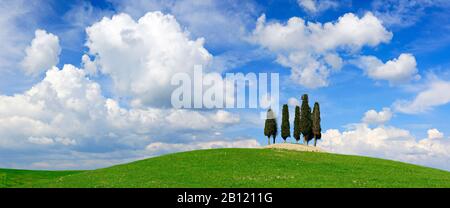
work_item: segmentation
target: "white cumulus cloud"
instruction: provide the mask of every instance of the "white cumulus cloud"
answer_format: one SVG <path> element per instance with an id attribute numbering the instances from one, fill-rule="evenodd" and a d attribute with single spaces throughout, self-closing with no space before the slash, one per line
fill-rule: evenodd
<path id="1" fill-rule="evenodd" d="M 174 87 L 170 83 L 173 74 L 180 72 L 193 73 L 195 65 L 201 65 L 206 68 L 212 59 L 212 55 L 203 47 L 204 41 L 202 38 L 195 40 L 189 39 L 188 33 L 184 31 L 172 15 L 166 15 L 160 12 L 150 12 L 145 15 L 136 21 L 126 14 L 120 14 L 116 15 L 111 18 L 104 18 L 86 29 L 87 35 L 87 46 L 91 55 L 95 57 L 94 61 L 97 65 L 100 72 L 111 77 L 114 85 L 114 92 L 122 96 L 129 96 L 141 103 L 156 106 L 164 105 L 170 103 L 170 95 Z"/>
<path id="2" fill-rule="evenodd" d="M 83 70 L 78 69 L 71 65 L 65 65 L 62 70 L 54 67 L 47 72 L 45 78 L 30 89 L 24 93 L 11 96 L 0 96 L 0 146 L 14 149 L 16 147 L 27 147 L 26 142 L 37 143 L 53 143 L 51 141 L 69 144 L 91 137 L 95 135 L 101 137 L 104 125 L 105 111 L 105 99 L 101 94 L 100 86 L 96 83 L 86 78 Z M 55 138 L 76 138 L 73 142 L 68 140 Z"/>
<path id="3" fill-rule="evenodd" d="M 343 61 L 339 55 L 339 51 L 347 51 L 352 52 L 359 51 L 362 47 L 367 46 L 373 47 L 390 41 L 393 34 L 385 29 L 380 21 L 372 13 L 368 12 L 364 16 L 359 17 L 351 13 L 347 13 L 334 22 L 320 23 L 308 22 L 301 18 L 297 17 L 290 18 L 287 23 L 273 22 L 267 22 L 264 14 L 258 19 L 256 27 L 251 37 L 252 41 L 271 51 L 277 55 L 277 62 L 286 67 L 291 68 L 291 78 L 298 83 L 309 88 L 314 88 L 323 87 L 328 85 L 328 78 L 331 73 L 339 70 L 342 66 Z"/>
<path id="4" fill-rule="evenodd" d="M 390 84 L 404 83 L 411 80 L 420 78 L 420 75 L 418 75 L 417 65 L 415 57 L 411 54 L 406 53 L 402 53 L 399 57 L 392 60 L 390 60 L 385 63 L 373 56 L 361 56 L 358 60 L 353 61 L 355 65 L 364 70 L 365 72 L 370 78 L 378 80 L 386 80 L 390 82 Z"/>
<path id="5" fill-rule="evenodd" d="M 321 142 L 319 146 L 329 151 L 343 154 L 362 155 L 384 158 L 443 169 L 450 170 L 450 165 L 448 162 L 450 159 L 450 139 L 436 139 L 434 134 L 436 133 L 433 129 L 430 137 L 422 139 L 417 139 L 407 130 L 402 129 L 390 126 L 379 126 L 375 128 L 368 127 L 367 124 L 357 124 L 342 132 L 336 129 L 330 129 L 323 133 Z"/>
<path id="6" fill-rule="evenodd" d="M 430 129 L 427 131 L 428 139 L 440 139 L 444 137 L 444 134 L 437 129 L 433 128 L 435 129 Z"/>
<path id="7" fill-rule="evenodd" d="M 2 48 L 0 51 L 0 75 L 4 72 L 12 72 L 20 67 L 20 63 L 25 54 L 25 48 L 29 45 L 29 41 L 33 38 L 34 30 L 37 26 L 39 20 L 43 13 L 48 12 L 49 6 L 38 1 L 20 0 L 2 0 L 0 3 L 0 40 Z"/>
<path id="8" fill-rule="evenodd" d="M 378 112 L 377 111 L 372 109 L 368 111 L 365 113 L 363 118 L 362 121 L 367 124 L 383 124 L 389 121 L 392 117 L 392 113 L 390 109 L 391 108 L 383 108 L 382 111 Z"/>
<path id="9" fill-rule="evenodd" d="M 391 118 L 392 114 L 389 108 L 384 108 L 379 112 L 372 110 L 367 111 L 362 119 L 364 123 L 359 123 L 347 125 L 347 128 L 343 131 L 336 129 L 329 129 L 323 133 L 320 141 L 319 146 L 331 152 L 345 154 L 369 156 L 395 160 L 432 167 L 450 170 L 450 164 L 447 162 L 450 158 L 450 138 L 445 139 L 444 134 L 437 129 L 428 129 L 426 138 L 420 139 L 411 134 L 408 130 L 386 125 L 379 125 L 373 128 L 370 127 L 369 124 L 383 124 Z"/>
<path id="10" fill-rule="evenodd" d="M 192 73 L 196 64 L 207 66 L 213 57 L 203 46 L 203 39 L 190 40 L 188 31 L 183 30 L 172 15 L 165 15 L 160 12 L 151 12 L 136 21 L 126 14 L 119 14 L 110 18 L 106 17 L 86 29 L 88 53 L 82 56 L 82 69 L 67 64 L 60 69 L 54 66 L 57 62 L 50 64 L 44 78 L 26 91 L 12 95 L 0 95 L 0 149 L 8 149 L 12 154 L 2 155 L 1 166 L 8 167 L 32 168 L 36 167 L 45 168 L 92 168 L 154 155 L 146 151 L 145 147 L 151 143 L 203 143 L 213 139 L 222 139 L 214 132 L 220 132 L 241 122 L 239 115 L 223 110 L 197 110 L 161 108 L 161 103 L 170 102 L 171 88 L 170 80 L 173 74 L 180 72 Z M 34 56 L 38 48 L 59 54 L 59 50 L 53 50 L 59 41 L 57 37 L 39 29 L 29 48 L 27 58 L 23 63 L 31 63 L 41 56 Z M 90 77 L 99 74 L 111 76 L 113 87 L 111 97 L 106 97 L 101 86 Z M 18 151 L 40 149 L 35 155 L 24 155 L 20 158 L 14 157 Z M 217 145 L 226 146 L 236 141 L 232 139 L 227 139 Z M 33 73 L 38 74 L 47 67 L 38 67 Z M 121 101 L 122 96 L 130 99 Z"/>
<path id="11" fill-rule="evenodd" d="M 61 48 L 59 44 L 59 38 L 51 33 L 48 33 L 44 30 L 36 30 L 34 39 L 31 41 L 31 45 L 27 47 L 25 51 L 26 55 L 22 61 L 22 65 L 24 69 L 26 74 L 35 76 L 40 74 L 46 71 L 59 62 L 59 56 L 61 52 Z"/>
<path id="12" fill-rule="evenodd" d="M 404 113 L 413 114 L 422 113 L 432 109 L 434 107 L 447 104 L 450 102 L 450 82 L 438 79 L 439 78 L 432 78 L 428 80 L 426 88 L 418 93 L 415 98 L 409 101 L 403 100 L 395 101 L 394 106 L 395 110 Z"/>
<path id="13" fill-rule="evenodd" d="M 42 162 L 48 162 L 52 151 L 58 151 L 58 158 L 52 158 L 55 168 L 62 167 L 66 160 L 72 160 L 75 165 L 70 168 L 83 167 L 99 167 L 99 164 L 78 164 L 74 161 L 81 160 L 88 154 L 92 153 L 94 158 L 101 159 L 103 164 L 111 164 L 117 151 L 124 156 L 132 158 L 150 156 L 148 153 L 136 152 L 138 150 L 144 151 L 146 146 L 150 143 L 159 142 L 180 142 L 184 143 L 201 142 L 206 142 L 213 137 L 214 132 L 221 131 L 223 128 L 240 123 L 239 115 L 233 114 L 224 110 L 198 111 L 179 109 L 151 108 L 125 108 L 120 106 L 119 102 L 113 99 L 104 97 L 99 84 L 88 78 L 85 70 L 79 69 L 71 65 L 65 65 L 61 70 L 55 67 L 48 70 L 44 79 L 25 92 L 11 96 L 0 95 L 0 149 L 6 149 L 10 151 L 39 149 L 41 153 L 45 152 L 49 155 L 22 157 L 29 161 L 22 168 L 27 167 L 38 160 Z M 191 136 L 198 133 L 203 137 L 198 139 Z M 55 164 L 60 160 L 61 164 Z M 3 165 L 5 161 L 0 161 Z"/>

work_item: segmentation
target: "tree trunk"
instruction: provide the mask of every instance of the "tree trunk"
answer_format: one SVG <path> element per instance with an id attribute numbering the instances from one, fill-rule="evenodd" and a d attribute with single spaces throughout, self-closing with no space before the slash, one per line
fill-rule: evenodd
<path id="1" fill-rule="evenodd" d="M 273 144 L 277 143 L 276 142 L 276 138 L 274 136 L 273 138 Z"/>
<path id="2" fill-rule="evenodd" d="M 317 141 L 316 137 L 314 140 L 314 145 L 316 148 Z"/>
<path id="3" fill-rule="evenodd" d="M 270 137 L 268 137 L 268 145 L 270 145 Z"/>

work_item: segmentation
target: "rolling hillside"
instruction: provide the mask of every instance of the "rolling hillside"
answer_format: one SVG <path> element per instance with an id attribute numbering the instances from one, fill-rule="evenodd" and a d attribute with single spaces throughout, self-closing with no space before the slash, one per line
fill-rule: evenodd
<path id="1" fill-rule="evenodd" d="M 97 170 L 89 171 L 69 171 L 61 172 L 0 170 L 0 187 L 156 187 L 450 187 L 450 172 L 408 164 L 386 160 L 364 157 L 332 154 L 270 149 L 214 149 L 179 153 L 162 156 Z M 12 178 L 15 182 L 10 182 Z"/>

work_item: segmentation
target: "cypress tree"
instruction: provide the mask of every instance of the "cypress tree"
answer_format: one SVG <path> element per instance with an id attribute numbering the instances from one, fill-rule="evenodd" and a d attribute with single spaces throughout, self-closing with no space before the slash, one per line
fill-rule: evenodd
<path id="1" fill-rule="evenodd" d="M 293 136 L 298 144 L 299 141 L 301 136 L 300 123 L 300 107 L 298 106 L 296 106 L 295 109 L 294 125 L 294 129 Z"/>
<path id="2" fill-rule="evenodd" d="M 274 120 L 275 118 L 272 110 L 270 109 L 268 109 L 267 114 L 266 120 L 265 121 L 264 134 L 267 138 L 268 136 L 268 143 L 270 146 L 270 137 L 274 134 L 272 133 L 277 130 L 274 129 Z M 275 124 L 276 126 L 276 123 Z"/>
<path id="3" fill-rule="evenodd" d="M 290 131 L 289 114 L 288 106 L 289 105 L 285 104 L 282 109 L 282 115 L 281 132 L 281 136 L 283 139 L 285 143 L 288 136 L 289 138 L 290 136 Z"/>
<path id="4" fill-rule="evenodd" d="M 304 137 L 304 142 L 307 146 L 312 137 L 312 126 L 311 109 L 309 105 L 308 95 L 306 94 L 305 93 L 302 97 L 302 102 L 300 118 L 300 129 Z"/>
<path id="5" fill-rule="evenodd" d="M 320 112 L 320 107 L 318 102 L 315 102 L 312 115 L 312 128 L 314 140 L 314 146 L 316 146 L 317 142 L 317 140 L 321 139 L 321 128 L 320 121 L 321 123 Z"/>
<path id="6" fill-rule="evenodd" d="M 272 123 L 272 128 L 273 144 L 277 143 L 276 142 L 276 137 L 278 133 L 277 122 L 275 116 L 274 119 L 272 119 L 271 125 Z"/>

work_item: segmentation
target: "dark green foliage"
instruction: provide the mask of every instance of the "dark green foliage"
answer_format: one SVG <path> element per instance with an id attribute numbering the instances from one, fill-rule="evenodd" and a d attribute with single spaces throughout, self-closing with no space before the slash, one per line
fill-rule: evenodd
<path id="1" fill-rule="evenodd" d="M 266 118 L 265 122 L 264 133 L 265 136 L 268 137 L 268 143 L 270 146 L 270 139 L 272 132 L 271 127 L 272 129 L 272 126 L 270 121 L 271 120 Z M 270 108 L 269 111 L 266 113 L 269 114 Z"/>
<path id="2" fill-rule="evenodd" d="M 276 118 L 271 120 L 273 120 L 272 125 L 274 126 L 272 127 L 273 129 L 272 135 L 273 139 L 273 144 L 277 143 L 276 142 L 276 137 L 278 133 L 277 123 Z"/>
<path id="3" fill-rule="evenodd" d="M 275 144 L 275 141 L 278 129 L 277 130 L 277 125 L 275 116 L 272 110 L 270 109 L 268 109 L 267 113 L 267 117 L 265 122 L 264 135 L 268 137 L 268 143 L 270 146 L 270 137 L 274 137 L 273 138 Z"/>
<path id="4" fill-rule="evenodd" d="M 294 129 L 293 136 L 297 142 L 298 144 L 298 140 L 299 142 L 301 136 L 300 123 L 300 107 L 298 106 L 296 106 L 295 109 L 294 127 Z"/>
<path id="5" fill-rule="evenodd" d="M 315 102 L 312 115 L 312 129 L 314 140 L 314 146 L 316 146 L 317 140 L 319 140 L 321 137 L 321 128 L 320 121 L 321 123 L 320 112 L 320 107 L 318 102 Z"/>
<path id="6" fill-rule="evenodd" d="M 302 102 L 300 118 L 300 130 L 304 137 L 304 143 L 308 145 L 309 141 L 313 139 L 312 126 L 311 109 L 309 105 L 308 95 L 306 94 L 305 93 L 302 97 Z"/>
<path id="7" fill-rule="evenodd" d="M 282 117 L 281 132 L 281 136 L 283 139 L 285 143 L 288 136 L 289 138 L 290 136 L 290 130 L 289 115 L 289 111 L 288 106 L 289 105 L 285 104 L 282 109 Z"/>

